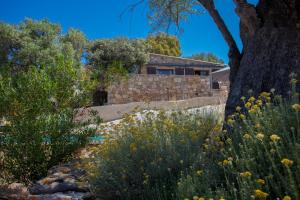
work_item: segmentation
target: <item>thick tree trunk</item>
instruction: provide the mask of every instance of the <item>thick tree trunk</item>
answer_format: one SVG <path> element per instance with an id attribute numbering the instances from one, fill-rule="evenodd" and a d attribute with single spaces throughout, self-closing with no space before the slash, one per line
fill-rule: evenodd
<path id="1" fill-rule="evenodd" d="M 237 13 L 241 19 L 241 36 L 243 43 L 243 51 L 238 69 L 231 72 L 231 76 L 235 76 L 231 81 L 231 85 L 229 97 L 226 106 L 226 116 L 235 111 L 235 107 L 241 103 L 240 96 L 249 96 L 248 91 L 252 89 L 252 95 L 257 96 L 263 91 L 270 91 L 273 87 L 276 91 L 276 93 L 288 97 L 290 88 L 289 81 L 289 74 L 295 72 L 298 76 L 298 81 L 297 89 L 300 93 L 300 4 L 300 0 L 261 0 L 256 8 L 249 6 L 246 1 L 242 1 L 236 0 L 237 6 Z M 251 14 L 247 8 L 252 9 Z M 241 2 L 245 3 L 243 5 L 239 4 Z"/>

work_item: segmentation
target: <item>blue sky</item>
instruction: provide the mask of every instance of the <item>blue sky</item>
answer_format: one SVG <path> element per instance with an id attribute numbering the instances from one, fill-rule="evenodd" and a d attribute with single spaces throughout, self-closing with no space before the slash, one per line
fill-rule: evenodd
<path id="1" fill-rule="evenodd" d="M 0 21 L 15 24 L 20 22 L 26 17 L 37 19 L 47 19 L 53 22 L 61 24 L 64 32 L 70 27 L 79 29 L 84 32 L 89 39 L 104 38 L 110 38 L 123 36 L 131 38 L 145 38 L 151 31 L 146 14 L 148 9 L 146 4 L 138 7 L 134 13 L 127 13 L 120 19 L 120 15 L 128 5 L 138 0 L 1 0 L 0 7 Z M 212 52 L 227 62 L 228 60 L 227 56 L 228 48 L 216 26 L 208 14 L 204 14 L 191 16 L 188 21 L 182 24 L 184 31 L 178 35 L 182 48 L 183 56 L 188 56 L 200 52 Z M 216 0 L 216 5 L 241 49 L 241 43 L 239 39 L 238 18 L 235 14 L 233 0 Z M 251 3 L 256 3 L 258 0 L 250 0 Z"/>

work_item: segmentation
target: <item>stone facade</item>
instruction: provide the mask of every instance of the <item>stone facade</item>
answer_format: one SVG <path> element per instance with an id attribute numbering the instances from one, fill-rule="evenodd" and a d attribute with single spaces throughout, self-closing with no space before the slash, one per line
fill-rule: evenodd
<path id="1" fill-rule="evenodd" d="M 221 87 L 225 87 L 229 88 L 230 84 L 229 75 L 230 77 L 230 69 L 231 68 L 227 67 L 225 68 L 224 68 L 220 70 L 216 71 L 212 73 L 212 81 L 214 82 L 218 82 L 220 86 Z"/>
<path id="2" fill-rule="evenodd" d="M 137 75 L 132 75 L 129 79 L 121 81 L 121 82 L 111 86 L 108 89 L 108 104 L 121 104 L 133 102 L 163 101 L 180 100 L 192 98 L 202 96 L 210 96 L 212 95 L 209 77 L 191 76 L 181 76 L 171 75 L 167 76 L 159 75 L 151 75 L 135 74 Z"/>

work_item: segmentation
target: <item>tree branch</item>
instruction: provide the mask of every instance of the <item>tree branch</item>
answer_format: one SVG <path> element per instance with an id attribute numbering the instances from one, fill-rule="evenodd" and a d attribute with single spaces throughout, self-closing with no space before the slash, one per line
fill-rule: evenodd
<path id="1" fill-rule="evenodd" d="M 233 82 L 237 72 L 240 64 L 241 54 L 237 46 L 236 42 L 227 27 L 224 21 L 220 15 L 214 4 L 214 0 L 198 0 L 199 3 L 206 9 L 213 19 L 223 36 L 229 47 L 229 51 L 228 55 L 230 60 L 229 63 L 231 70 L 230 79 L 231 83 Z"/>
<path id="2" fill-rule="evenodd" d="M 137 7 L 141 4 L 144 3 L 145 0 L 140 0 L 138 1 L 134 2 L 136 3 L 131 4 L 124 9 L 119 16 L 120 20 L 122 18 L 124 14 L 128 12 L 128 11 L 133 12 L 136 8 Z"/>

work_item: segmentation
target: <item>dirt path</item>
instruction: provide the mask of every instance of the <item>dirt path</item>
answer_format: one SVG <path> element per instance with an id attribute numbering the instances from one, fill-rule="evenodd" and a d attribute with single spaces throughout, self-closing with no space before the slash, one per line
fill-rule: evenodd
<path id="1" fill-rule="evenodd" d="M 177 110 L 195 108 L 199 108 L 205 106 L 212 105 L 216 105 L 225 104 L 226 98 L 218 96 L 212 96 L 210 97 L 201 97 L 184 100 L 176 101 L 160 101 L 145 103 L 147 102 L 136 102 L 125 104 L 119 104 L 100 106 L 88 108 L 97 111 L 99 116 L 101 117 L 104 122 L 116 120 L 121 118 L 126 113 L 132 113 L 136 112 L 136 109 L 145 110 Z M 80 116 L 77 117 L 78 120 L 83 120 L 88 119 L 88 111 L 83 111 Z"/>

